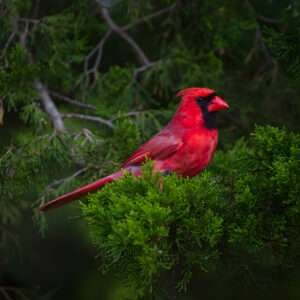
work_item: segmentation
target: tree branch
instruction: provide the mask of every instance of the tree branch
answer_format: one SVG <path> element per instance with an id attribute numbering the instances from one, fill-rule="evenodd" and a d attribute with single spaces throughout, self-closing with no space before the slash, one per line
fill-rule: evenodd
<path id="1" fill-rule="evenodd" d="M 5 57 L 7 50 L 13 41 L 16 36 L 16 32 L 14 31 L 13 31 L 8 38 L 2 50 L 2 52 L 0 58 L 1 58 Z"/>
<path id="2" fill-rule="evenodd" d="M 111 122 L 112 120 L 113 122 L 117 120 L 129 117 L 136 117 L 142 114 L 143 113 L 145 113 L 145 111 L 132 111 L 127 113 L 111 118 Z"/>
<path id="3" fill-rule="evenodd" d="M 4 121 L 4 108 L 3 101 L 0 97 L 0 126 L 2 126 L 4 122 L 3 119 Z"/>
<path id="4" fill-rule="evenodd" d="M 3 58 L 5 58 L 6 54 L 7 51 L 11 44 L 17 36 L 18 34 L 18 23 L 17 19 L 13 18 L 12 19 L 11 23 L 12 31 L 9 36 L 5 44 L 2 49 L 1 56 L 0 54 L 0 59 Z"/>
<path id="5" fill-rule="evenodd" d="M 112 122 L 111 120 L 106 119 L 96 116 L 87 115 L 83 114 L 70 113 L 66 114 L 62 114 L 62 117 L 65 118 L 73 118 L 90 121 L 103 125 L 104 125 L 112 129 L 115 127 Z"/>
<path id="6" fill-rule="evenodd" d="M 0 292 L 4 298 L 6 300 L 13 300 L 13 299 L 12 296 L 11 298 L 9 294 L 4 287 L 0 287 Z"/>
<path id="7" fill-rule="evenodd" d="M 282 23 L 281 20 L 271 18 L 263 16 L 264 15 L 259 15 L 256 11 L 254 6 L 251 1 L 252 0 L 245 0 L 245 4 L 254 15 L 257 22 L 258 21 L 264 23 L 268 25 L 274 25 Z"/>
<path id="8" fill-rule="evenodd" d="M 155 65 L 162 62 L 160 61 L 162 60 L 157 60 L 159 61 L 151 62 L 135 69 L 133 76 L 133 79 L 136 80 L 137 80 L 140 74 L 151 68 Z"/>
<path id="9" fill-rule="evenodd" d="M 262 15 L 256 15 L 256 20 L 266 24 L 269 25 L 276 25 L 282 23 L 281 20 L 269 18 L 270 17 L 266 17 Z"/>
<path id="10" fill-rule="evenodd" d="M 46 87 L 40 80 L 38 77 L 34 81 L 33 85 L 38 93 L 40 100 L 45 111 L 49 117 L 52 123 L 54 128 L 59 132 L 65 131 L 65 127 L 63 121 L 59 112 L 48 91 Z M 34 64 L 34 60 L 32 54 L 27 46 L 28 38 L 30 34 L 30 21 L 23 18 L 22 21 L 24 24 L 24 29 L 20 32 L 19 36 L 19 40 L 20 44 L 28 54 L 28 60 L 30 64 Z M 34 22 L 33 30 L 36 24 Z"/>
<path id="11" fill-rule="evenodd" d="M 95 106 L 90 104 L 84 103 L 81 102 L 70 98 L 70 97 L 63 95 L 60 94 L 54 91 L 50 90 L 50 94 L 54 96 L 56 98 L 60 100 L 75 106 L 77 106 L 85 109 L 96 110 L 96 108 Z"/>
<path id="12" fill-rule="evenodd" d="M 98 0 L 97 2 L 100 7 L 101 14 L 104 20 L 110 29 L 112 31 L 119 35 L 122 38 L 128 43 L 136 54 L 137 57 L 141 65 L 146 65 L 150 64 L 150 60 L 149 59 L 144 52 L 139 46 L 133 39 L 130 35 L 126 33 L 123 29 L 114 22 L 109 13 L 108 9 L 104 7 L 102 7 Z"/>
<path id="13" fill-rule="evenodd" d="M 76 134 L 74 138 L 75 140 L 79 138 L 82 135 L 87 141 L 91 143 L 95 142 L 95 137 L 94 137 L 92 132 L 88 129 L 86 128 L 82 128 L 81 131 L 80 131 Z"/>
<path id="14" fill-rule="evenodd" d="M 0 286 L 0 294 L 2 294 L 5 300 L 12 300 L 16 298 L 12 296 L 10 296 L 10 294 L 14 294 L 16 297 L 17 295 L 21 298 L 19 299 L 29 300 L 29 298 L 19 289 L 15 287 L 7 286 Z"/>
<path id="15" fill-rule="evenodd" d="M 36 89 L 40 97 L 41 102 L 46 113 L 47 113 L 51 120 L 54 128 L 59 132 L 61 132 L 65 131 L 65 128 L 61 115 L 57 109 L 55 104 L 51 98 L 47 89 L 46 86 L 44 86 L 40 80 L 36 79 L 34 82 L 34 86 Z"/>
<path id="16" fill-rule="evenodd" d="M 123 26 L 122 29 L 123 31 L 127 31 L 136 26 L 149 21 L 154 18 L 158 17 L 162 15 L 170 12 L 175 9 L 176 5 L 176 3 L 175 3 L 170 6 L 157 11 L 153 13 L 143 17 L 137 20 L 130 24 Z"/>
<path id="17" fill-rule="evenodd" d="M 18 20 L 22 22 L 29 23 L 37 24 L 41 23 L 41 20 L 39 19 L 27 18 L 19 17 Z"/>
<path id="18" fill-rule="evenodd" d="M 265 69 L 270 66 L 276 65 L 275 64 L 274 60 L 267 47 L 264 41 L 261 28 L 259 23 L 257 22 L 256 28 L 255 39 L 255 44 L 258 44 L 266 60 L 266 61 L 260 68 L 258 72 L 259 73 L 260 73 Z M 248 8 L 253 14 L 256 20 L 258 21 L 258 16 L 253 5 L 252 5 L 251 1 L 247 0 L 245 0 L 245 3 Z M 252 51 L 249 52 L 251 53 L 247 56 L 246 60 L 249 60 L 250 55 L 252 55 Z"/>
<path id="19" fill-rule="evenodd" d="M 120 27 L 112 20 L 108 13 L 108 19 L 104 19 L 109 26 L 109 29 L 100 41 L 89 53 L 86 57 L 84 63 L 84 77 L 88 79 L 91 74 L 96 78 L 101 63 L 103 52 L 103 48 L 109 37 L 110 37 L 113 31 L 120 35 L 124 39 L 128 42 L 128 36 L 129 38 L 129 43 L 132 47 L 132 40 L 135 45 L 134 51 L 137 53 L 139 60 L 143 65 L 135 70 L 133 75 L 134 79 L 138 78 L 139 74 L 154 66 L 158 62 L 150 62 L 149 58 L 146 55 L 142 50 L 126 32 L 132 28 L 142 23 L 149 21 L 154 18 L 155 18 L 172 11 L 176 6 L 176 3 L 170 6 L 157 11 L 153 13 L 143 17 L 130 24 Z M 90 69 L 89 66 L 90 60 L 96 55 L 95 63 Z M 82 77 L 77 81 L 76 85 L 82 81 Z M 97 2 L 102 10 L 101 3 Z M 109 18 L 110 23 L 107 22 Z M 112 29 L 111 24 L 115 30 Z"/>
<path id="20" fill-rule="evenodd" d="M 102 59 L 103 51 L 104 46 L 106 42 L 110 36 L 112 32 L 111 30 L 110 30 L 106 32 L 106 33 L 100 41 L 89 53 L 86 57 L 84 63 L 84 76 L 88 79 L 91 74 L 96 78 L 97 77 L 98 69 L 100 65 Z M 95 62 L 92 68 L 89 68 L 89 64 L 90 60 L 95 55 L 97 54 L 95 61 Z M 80 81 L 82 80 L 81 78 Z"/>
<path id="21" fill-rule="evenodd" d="M 46 187 L 46 191 L 48 191 L 64 183 L 68 182 L 82 174 L 88 171 L 90 167 L 85 167 L 83 168 L 78 170 L 73 174 L 65 178 L 60 179 L 53 182 Z"/>

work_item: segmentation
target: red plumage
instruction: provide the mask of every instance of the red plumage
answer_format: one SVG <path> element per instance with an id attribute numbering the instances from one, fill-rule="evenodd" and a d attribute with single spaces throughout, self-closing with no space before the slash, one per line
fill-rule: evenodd
<path id="1" fill-rule="evenodd" d="M 181 102 L 173 118 L 161 131 L 140 147 L 124 162 L 119 171 L 75 190 L 59 197 L 41 206 L 39 210 L 43 211 L 63 205 L 77 199 L 86 194 L 96 190 L 108 183 L 117 180 L 123 176 L 124 169 L 138 177 L 141 172 L 141 166 L 147 158 L 153 160 L 153 164 L 154 170 L 163 173 L 175 172 L 180 175 L 189 177 L 194 176 L 206 167 L 212 158 L 216 148 L 218 140 L 218 132 L 215 123 L 215 113 L 220 110 L 227 109 L 229 106 L 225 101 L 216 95 L 215 91 L 207 88 L 188 88 L 176 94 L 182 97 Z"/>

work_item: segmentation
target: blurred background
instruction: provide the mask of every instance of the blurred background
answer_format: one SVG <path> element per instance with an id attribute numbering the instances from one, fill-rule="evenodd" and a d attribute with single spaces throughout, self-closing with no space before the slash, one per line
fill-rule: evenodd
<path id="1" fill-rule="evenodd" d="M 219 149 L 230 149 L 237 138 L 248 137 L 256 124 L 284 127 L 291 131 L 300 132 L 300 3 L 296 0 L 222 0 L 173 1 L 167 0 L 136 1 L 132 0 L 0 0 L 0 245 L 0 299 L 79 299 L 134 299 L 130 292 L 116 280 L 114 274 L 103 275 L 99 269 L 99 258 L 95 258 L 96 251 L 91 243 L 88 231 L 76 204 L 41 216 L 36 210 L 40 204 L 81 184 L 88 182 L 115 170 L 131 151 L 166 124 L 176 109 L 179 100 L 175 96 L 180 89 L 193 86 L 206 86 L 214 89 L 230 104 L 231 110 L 219 116 L 220 140 Z M 228 274 L 220 279 L 217 273 L 196 273 L 184 299 L 299 299 L 300 272 L 297 268 L 290 272 L 269 274 L 269 281 L 261 270 L 261 278 L 243 272 L 240 276 Z"/>

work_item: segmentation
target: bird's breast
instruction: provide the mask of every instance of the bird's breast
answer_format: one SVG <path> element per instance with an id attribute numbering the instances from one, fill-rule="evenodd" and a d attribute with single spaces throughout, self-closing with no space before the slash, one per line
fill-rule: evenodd
<path id="1" fill-rule="evenodd" d="M 170 161 L 172 165 L 172 169 L 178 173 L 184 176 L 195 176 L 207 166 L 211 160 L 215 151 L 217 145 L 218 139 L 218 134 L 217 130 L 211 130 L 208 132 L 188 132 L 183 138 L 183 144 L 179 151 L 174 155 Z"/>

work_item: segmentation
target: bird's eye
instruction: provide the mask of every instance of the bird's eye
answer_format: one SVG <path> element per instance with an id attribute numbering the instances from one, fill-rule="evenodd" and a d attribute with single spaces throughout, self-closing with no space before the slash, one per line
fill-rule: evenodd
<path id="1" fill-rule="evenodd" d="M 217 94 L 214 93 L 210 94 L 206 96 L 201 96 L 197 97 L 197 101 L 200 101 L 198 102 L 203 101 L 210 102 L 216 95 Z"/>
<path id="2" fill-rule="evenodd" d="M 213 100 L 213 99 L 216 95 L 216 93 L 213 93 L 203 98 L 207 101 L 209 101 Z"/>

